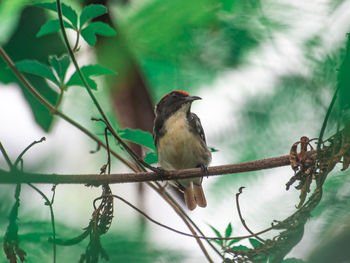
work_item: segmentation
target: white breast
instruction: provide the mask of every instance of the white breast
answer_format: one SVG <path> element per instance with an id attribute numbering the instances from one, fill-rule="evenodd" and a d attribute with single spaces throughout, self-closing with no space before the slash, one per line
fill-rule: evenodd
<path id="1" fill-rule="evenodd" d="M 210 159 L 208 156 L 203 156 L 203 152 L 207 154 L 206 146 L 201 142 L 199 136 L 191 132 L 186 116 L 186 111 L 180 110 L 172 115 L 165 123 L 165 135 L 160 138 L 158 145 L 158 156 L 160 165 L 165 169 L 173 170 L 174 169 L 180 169 L 193 168 L 202 163 L 207 165 Z"/>

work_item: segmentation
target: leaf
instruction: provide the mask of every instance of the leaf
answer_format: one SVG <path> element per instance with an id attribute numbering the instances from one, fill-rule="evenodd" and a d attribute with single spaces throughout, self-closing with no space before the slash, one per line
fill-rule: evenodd
<path id="1" fill-rule="evenodd" d="M 106 13 L 107 13 L 107 9 L 105 6 L 98 4 L 92 4 L 87 6 L 83 9 L 83 10 L 80 16 L 80 28 L 89 20 L 93 18 L 97 17 Z"/>
<path id="2" fill-rule="evenodd" d="M 46 78 L 52 81 L 57 85 L 59 85 L 59 84 L 51 69 L 47 66 L 35 60 L 21 60 L 23 61 L 16 62 L 15 65 L 16 66 L 18 70 L 36 75 Z"/>
<path id="3" fill-rule="evenodd" d="M 90 77 L 90 76 L 94 76 L 105 75 L 115 74 L 115 72 L 108 68 L 95 64 L 97 65 L 92 65 L 82 66 L 81 70 L 87 81 L 91 89 L 97 90 L 97 84 Z M 70 78 L 66 84 L 67 88 L 69 86 L 80 86 L 84 87 L 84 85 L 78 73 L 76 71 Z"/>
<path id="4" fill-rule="evenodd" d="M 240 246 L 236 246 L 229 249 L 243 251 L 247 251 L 250 249 L 247 247 L 242 245 L 238 245 Z"/>
<path id="5" fill-rule="evenodd" d="M 146 132 L 142 130 L 138 129 L 136 130 L 130 129 L 126 128 L 128 129 L 120 130 L 118 134 L 119 134 L 121 138 L 125 139 L 144 146 L 155 151 L 156 151 L 156 148 L 153 142 L 153 137 L 151 133 L 150 132 Z"/>
<path id="6" fill-rule="evenodd" d="M 209 226 L 214 232 L 218 238 L 222 238 L 222 236 L 218 230 L 213 227 L 214 226 L 209 225 Z M 222 247 L 223 247 L 223 242 L 225 241 L 221 240 L 213 240 L 214 242 L 218 244 Z"/>
<path id="7" fill-rule="evenodd" d="M 63 16 L 67 18 L 72 24 L 76 29 L 77 27 L 77 21 L 78 17 L 76 12 L 72 8 L 72 7 L 65 5 L 67 4 L 61 3 L 61 7 Z M 34 6 L 35 6 L 47 9 L 52 11 L 56 11 L 57 13 L 57 6 L 56 2 L 50 2 L 46 3 L 35 3 Z"/>
<path id="8" fill-rule="evenodd" d="M 36 37 L 40 37 L 44 35 L 55 33 L 59 31 L 61 27 L 58 19 L 54 19 L 56 20 L 50 20 L 48 21 L 41 27 L 39 31 L 36 35 Z M 73 26 L 69 23 L 66 21 L 64 21 L 64 26 L 67 28 L 72 28 L 73 30 Z"/>
<path id="9" fill-rule="evenodd" d="M 240 241 L 242 239 L 234 239 L 230 241 L 227 245 L 229 247 L 233 244 Z"/>
<path id="10" fill-rule="evenodd" d="M 158 162 L 158 157 L 156 152 L 153 151 L 148 153 L 144 156 L 144 161 L 148 164 L 150 165 Z"/>
<path id="11" fill-rule="evenodd" d="M 209 147 L 210 151 L 213 152 L 218 152 L 219 150 L 213 147 Z"/>
<path id="12" fill-rule="evenodd" d="M 259 247 L 262 243 L 256 239 L 250 238 L 249 237 L 249 241 L 251 245 L 255 248 Z"/>
<path id="13" fill-rule="evenodd" d="M 3 47 L 7 52 L 13 61 L 20 61 L 26 59 L 34 59 L 45 63 L 45 62 L 50 54 L 60 54 L 64 53 L 66 49 L 62 41 L 57 34 L 52 34 L 42 38 L 36 38 L 35 36 L 42 25 L 46 23 L 45 10 L 33 7 L 29 7 L 24 9 L 16 26 L 12 36 L 7 43 L 3 43 Z M 0 81 L 6 83 L 18 83 L 22 91 L 24 98 L 30 107 L 30 112 L 35 123 L 39 125 L 44 131 L 49 131 L 54 121 L 53 115 L 51 115 L 49 110 L 39 102 L 18 79 L 14 77 L 14 75 L 10 69 L 6 66 L 2 59 L 0 59 Z M 58 97 L 58 93 L 48 85 L 47 81 L 41 77 L 31 74 L 27 74 L 27 78 L 37 92 L 55 106 Z M 12 3 L 17 1 L 5 1 L 5 2 Z M 23 49 L 25 46 L 25 52 Z"/>
<path id="14" fill-rule="evenodd" d="M 220 232 L 215 228 L 213 226 L 209 225 L 209 226 L 215 233 L 217 237 L 222 238 L 222 236 Z"/>
<path id="15" fill-rule="evenodd" d="M 54 68 L 59 78 L 61 84 L 63 84 L 66 73 L 70 63 L 70 59 L 68 55 L 66 54 L 59 58 L 56 56 L 51 56 L 49 57 L 49 61 L 50 65 Z"/>
<path id="16" fill-rule="evenodd" d="M 301 189 L 299 198 L 300 200 L 299 204 L 297 206 L 298 209 L 301 208 L 305 201 L 307 194 L 310 190 L 310 186 L 312 182 L 312 176 L 310 175 L 308 175 Z"/>
<path id="17" fill-rule="evenodd" d="M 97 40 L 96 35 L 107 36 L 112 36 L 116 35 L 116 33 L 113 28 L 108 25 L 108 24 L 101 22 L 94 22 L 92 23 L 91 23 L 83 29 L 82 28 L 81 34 L 82 36 L 85 40 L 90 46 L 94 46 Z"/>
<path id="18" fill-rule="evenodd" d="M 225 237 L 230 237 L 232 233 L 232 227 L 231 223 L 229 223 L 225 231 Z"/>

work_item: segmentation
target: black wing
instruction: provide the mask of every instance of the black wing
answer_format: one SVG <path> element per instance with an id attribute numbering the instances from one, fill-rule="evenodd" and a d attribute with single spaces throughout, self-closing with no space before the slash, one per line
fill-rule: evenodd
<path id="1" fill-rule="evenodd" d="M 157 116 L 154 122 L 153 133 L 153 140 L 156 147 L 157 147 L 158 142 L 160 138 L 164 135 L 164 127 L 163 129 L 164 124 L 164 120 L 158 116 Z"/>
<path id="2" fill-rule="evenodd" d="M 194 113 L 190 113 L 188 116 L 188 121 L 190 125 L 192 132 L 199 135 L 203 142 L 206 144 L 206 140 L 203 128 L 202 127 L 199 117 L 195 114 Z"/>

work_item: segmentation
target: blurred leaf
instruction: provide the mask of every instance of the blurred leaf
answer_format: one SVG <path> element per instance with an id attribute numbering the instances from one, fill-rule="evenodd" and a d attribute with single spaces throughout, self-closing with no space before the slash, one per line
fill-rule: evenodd
<path id="1" fill-rule="evenodd" d="M 340 110 L 344 112 L 344 120 L 341 121 L 344 123 L 350 119 L 350 73 L 349 75 L 350 69 L 350 33 L 347 34 L 346 52 L 339 72 L 338 79 L 338 84 L 339 92 L 338 94 Z"/>
<path id="2" fill-rule="evenodd" d="M 89 24 L 84 28 L 82 29 L 81 34 L 82 36 L 85 40 L 90 46 L 94 46 L 97 40 L 96 35 L 107 36 L 112 36 L 116 35 L 116 33 L 112 27 L 105 23 L 101 22 L 94 22 Z"/>
<path id="3" fill-rule="evenodd" d="M 8 42 L 3 47 L 11 58 L 15 61 L 19 61 L 25 59 L 36 60 L 42 63 L 46 63 L 49 54 L 61 54 L 66 50 L 57 34 L 48 35 L 40 38 L 36 38 L 35 35 L 39 30 L 42 25 L 46 22 L 44 10 L 29 6 L 24 9 L 17 27 L 14 33 Z M 0 58 L 0 82 L 6 83 L 18 83 L 25 98 L 29 104 L 36 122 L 40 127 L 46 131 L 48 131 L 51 126 L 53 118 L 48 109 L 39 102 L 15 76 L 5 63 Z M 30 74 L 25 73 L 26 77 L 35 89 L 52 104 L 55 105 L 58 97 L 57 92 L 52 89 L 43 78 Z"/>
<path id="4" fill-rule="evenodd" d="M 93 76 L 108 75 L 115 74 L 115 72 L 108 68 L 95 64 L 97 65 L 90 65 L 84 66 L 80 68 L 88 83 L 91 89 L 97 90 L 97 86 L 96 82 L 89 77 Z M 75 72 L 70 78 L 66 84 L 67 88 L 69 86 L 80 86 L 84 87 L 84 85 L 78 73 L 79 72 Z"/>
<path id="5" fill-rule="evenodd" d="M 107 9 L 105 6 L 98 4 L 92 4 L 87 6 L 83 9 L 83 10 L 80 16 L 80 28 L 89 20 L 104 14 L 107 13 Z"/>
<path id="6" fill-rule="evenodd" d="M 250 244 L 254 247 L 252 248 L 256 248 L 259 247 L 262 243 L 258 240 L 253 238 L 249 238 L 249 240 Z"/>
<path id="7" fill-rule="evenodd" d="M 61 7 L 63 16 L 67 18 L 72 24 L 76 29 L 77 27 L 77 21 L 78 17 L 76 12 L 69 6 L 63 3 L 61 3 Z M 43 8 L 51 10 L 57 12 L 57 6 L 56 2 L 49 2 L 47 3 L 37 3 L 33 4 L 34 6 Z"/>
<path id="8" fill-rule="evenodd" d="M 54 19 L 56 20 L 50 20 L 45 23 L 40 29 L 40 31 L 35 35 L 38 37 L 40 37 L 49 34 L 58 32 L 60 29 L 60 24 L 58 19 Z M 71 24 L 66 21 L 64 21 L 64 26 L 67 28 L 73 28 Z"/>
<path id="9" fill-rule="evenodd" d="M 231 223 L 229 223 L 225 231 L 225 237 L 230 237 L 232 233 L 232 227 Z"/>
<path id="10" fill-rule="evenodd" d="M 248 247 L 241 245 L 237 246 L 235 246 L 230 248 L 230 249 L 242 251 L 247 251 L 250 249 Z"/>
<path id="11" fill-rule="evenodd" d="M 49 79 L 57 85 L 59 85 L 59 84 L 51 69 L 46 65 L 35 60 L 22 60 L 24 61 L 19 61 L 15 63 L 15 67 L 16 66 L 18 70 L 36 75 Z"/>
<path id="12" fill-rule="evenodd" d="M 51 65 L 55 70 L 59 78 L 60 82 L 60 83 L 64 83 L 64 79 L 68 68 L 70 63 L 70 59 L 68 55 L 66 54 L 59 58 L 56 56 L 49 56 L 49 62 Z"/>
<path id="13" fill-rule="evenodd" d="M 147 238 L 142 237 L 135 228 L 130 227 L 130 225 L 124 225 L 122 231 L 118 231 L 118 234 L 111 232 L 102 239 L 103 246 L 110 257 L 110 262 L 126 262 L 149 263 L 159 262 L 176 263 L 186 260 L 186 256 L 184 252 L 179 250 L 171 249 L 165 246 L 156 245 Z M 38 221 L 36 217 L 38 213 L 31 213 L 25 218 L 19 219 L 21 232 L 20 234 L 21 244 L 28 254 L 26 263 L 43 263 L 52 262 L 52 243 L 48 242 L 48 238 L 52 236 L 51 229 L 51 221 Z M 80 255 L 85 249 L 86 243 L 84 241 L 73 246 L 60 246 L 57 250 L 57 262 L 79 262 Z M 56 230 L 59 237 L 76 236 L 81 233 L 81 229 L 72 227 L 66 222 L 60 223 L 56 221 Z M 4 253 L 0 253 L 0 262 L 7 262 Z M 1 229 L 5 229 L 7 221 L 0 225 Z M 43 207 L 42 212 L 48 208 Z M 0 214 L 0 219 L 5 216 Z M 40 206 L 37 208 L 40 210 Z"/>
<path id="14" fill-rule="evenodd" d="M 120 130 L 118 133 L 121 138 L 125 139 L 144 146 L 154 151 L 156 151 L 156 148 L 153 142 L 153 138 L 152 134 L 139 129 L 135 130 L 134 130 L 127 128 L 128 129 Z"/>
<path id="15" fill-rule="evenodd" d="M 306 262 L 300 259 L 294 258 L 289 258 L 282 261 L 284 262 L 281 263 L 304 263 Z"/>
<path id="16" fill-rule="evenodd" d="M 17 27 L 17 23 L 21 12 L 24 7 L 27 0 L 1 0 L 0 3 L 0 33 L 1 31 L 0 38 L 0 44 L 4 44 L 9 38 L 13 32 L 13 30 Z"/>
<path id="17" fill-rule="evenodd" d="M 158 157 L 156 152 L 153 151 L 148 153 L 144 156 L 144 161 L 150 165 L 156 163 L 158 163 Z"/>

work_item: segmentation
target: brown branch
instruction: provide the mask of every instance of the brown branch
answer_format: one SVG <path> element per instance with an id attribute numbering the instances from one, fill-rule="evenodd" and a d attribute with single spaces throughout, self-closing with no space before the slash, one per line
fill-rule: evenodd
<path id="1" fill-rule="evenodd" d="M 116 183 L 124 183 L 139 182 L 184 179 L 193 178 L 202 176 L 201 169 L 199 168 L 190 169 L 167 171 L 166 175 L 160 173 L 150 172 L 127 173 L 106 175 L 92 174 L 78 174 L 72 175 L 23 173 L 18 171 L 8 172 L 0 169 L 0 184 L 10 183 L 8 184 L 21 183 L 43 183 L 66 184 L 85 184 L 96 185 Z M 267 169 L 289 165 L 290 163 L 288 154 L 284 156 L 276 157 L 266 159 L 258 160 L 235 164 L 216 166 L 208 167 L 208 176 L 238 173 Z M 314 156 L 317 151 L 311 151 L 307 153 Z M 13 173 L 17 173 L 19 176 L 12 176 Z"/>

